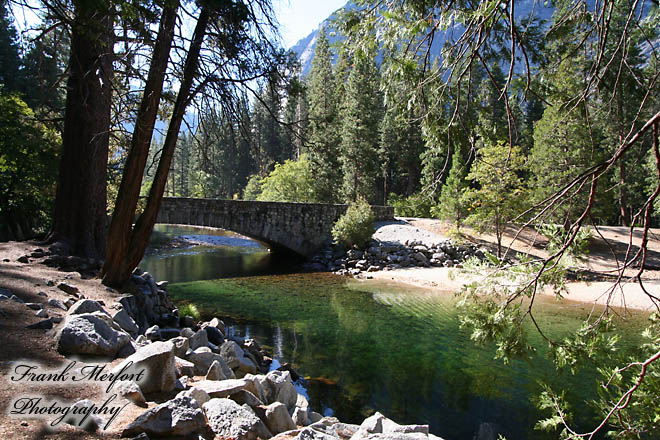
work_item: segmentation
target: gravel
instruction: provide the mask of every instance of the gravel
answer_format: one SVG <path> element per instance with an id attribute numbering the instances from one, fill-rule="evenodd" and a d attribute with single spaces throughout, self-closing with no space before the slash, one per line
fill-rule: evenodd
<path id="1" fill-rule="evenodd" d="M 447 240 L 447 237 L 425 230 L 420 229 L 406 222 L 405 219 L 396 219 L 393 221 L 377 222 L 375 225 L 376 232 L 373 234 L 372 238 L 382 243 L 408 245 L 412 243 L 418 244 L 422 244 L 426 246 L 434 246 Z"/>

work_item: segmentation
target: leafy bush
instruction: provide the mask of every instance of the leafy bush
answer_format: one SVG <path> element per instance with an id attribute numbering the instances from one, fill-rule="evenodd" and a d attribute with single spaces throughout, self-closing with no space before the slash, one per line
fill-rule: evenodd
<path id="1" fill-rule="evenodd" d="M 261 188 L 263 183 L 263 179 L 257 174 L 250 176 L 250 177 L 243 191 L 243 200 L 257 200 L 257 198 L 261 192 Z"/>
<path id="2" fill-rule="evenodd" d="M 351 246 L 365 247 L 371 238 L 374 231 L 373 227 L 374 217 L 369 204 L 365 199 L 360 199 L 355 202 L 350 203 L 345 214 L 339 218 L 333 227 L 332 231 L 332 235 L 336 243 Z"/>
<path id="3" fill-rule="evenodd" d="M 187 303 L 178 307 L 180 317 L 181 316 L 189 316 L 193 318 L 195 320 L 200 320 L 201 316 L 200 312 L 194 304 Z"/>
<path id="4" fill-rule="evenodd" d="M 304 154 L 298 161 L 287 160 L 282 164 L 276 164 L 274 170 L 261 181 L 260 192 L 255 200 L 264 201 L 301 202 L 316 202 L 315 189 L 316 180 L 312 173 L 311 163 Z"/>

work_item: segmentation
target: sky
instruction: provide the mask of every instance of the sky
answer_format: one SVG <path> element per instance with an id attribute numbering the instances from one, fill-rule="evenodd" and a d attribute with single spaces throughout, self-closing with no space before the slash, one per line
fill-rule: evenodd
<path id="1" fill-rule="evenodd" d="M 280 32 L 282 36 L 285 47 L 289 48 L 301 39 L 317 28 L 320 23 L 338 9 L 345 5 L 348 0 L 273 0 L 273 4 L 278 21 L 280 24 Z M 36 22 L 36 15 L 32 13 L 26 13 L 19 9 L 14 8 L 16 23 L 19 30 L 29 27 L 29 24 Z"/>
<path id="2" fill-rule="evenodd" d="M 306 36 L 319 26 L 318 25 L 335 11 L 346 4 L 348 0 L 273 0 L 274 5 L 277 18 L 280 24 L 280 32 L 283 38 L 285 47 L 289 48 L 302 38 Z"/>

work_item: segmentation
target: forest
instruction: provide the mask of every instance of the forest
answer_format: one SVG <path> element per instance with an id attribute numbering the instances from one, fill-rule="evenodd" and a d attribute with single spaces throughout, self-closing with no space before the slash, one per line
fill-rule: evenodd
<path id="1" fill-rule="evenodd" d="M 359 201 L 394 206 L 397 215 L 446 219 L 458 230 L 465 224 L 500 235 L 507 225 L 556 225 L 563 242 L 552 257 L 529 269 L 537 274 L 526 288 L 514 293 L 501 309 L 489 304 L 473 314 L 472 325 L 513 353 L 524 345 L 511 329 L 534 315 L 519 308 L 497 322 L 520 295 L 533 298 L 538 284 L 570 247 L 583 225 L 641 226 L 645 234 L 660 221 L 660 153 L 657 140 L 660 120 L 660 17 L 657 2 L 644 0 L 586 1 L 395 1 L 355 0 L 318 31 L 310 74 L 302 76 L 298 55 L 281 47 L 271 0 L 116 0 L 0 0 L 0 240 L 40 236 L 76 255 L 104 260 L 103 284 L 121 285 L 141 260 L 163 196 L 334 203 Z M 589 357 L 592 346 L 608 344 L 600 336 L 605 320 L 599 320 L 556 353 L 562 363 Z M 659 422 L 650 410 L 626 413 L 616 400 L 606 408 L 616 408 L 623 433 L 647 432 Z M 657 372 L 640 387 L 649 365 L 660 357 L 657 353 L 641 364 L 642 374 L 626 378 L 641 399 L 652 399 Z M 549 425 L 567 425 L 560 399 L 547 396 L 546 404 L 560 414 Z M 644 269 L 644 246 L 621 264 Z M 27 15 L 38 17 L 19 34 L 17 23 Z"/>
<path id="2" fill-rule="evenodd" d="M 554 2 L 554 13 L 514 17 L 520 21 L 519 48 L 511 52 L 494 21 L 492 35 L 477 52 L 478 62 L 451 65 L 452 51 L 432 41 L 433 35 L 418 22 L 433 8 L 419 9 L 413 1 L 410 8 L 379 15 L 371 24 L 367 18 L 356 19 L 360 6 L 349 8 L 318 32 L 310 75 L 302 78 L 296 54 L 274 47 L 244 47 L 244 76 L 231 87 L 204 71 L 206 86 L 192 99 L 176 142 L 164 192 L 167 196 L 337 203 L 365 198 L 372 204 L 394 205 L 398 215 L 449 219 L 459 227 L 463 222 L 487 228 L 497 215 L 502 223 L 516 218 L 519 223 L 535 217 L 527 209 L 548 199 L 579 175 L 606 160 L 652 116 L 658 98 L 657 33 L 655 6 L 617 1 L 607 12 L 608 38 L 603 42 L 589 25 L 595 19 L 587 4 Z M 3 109 L 19 127 L 5 125 L 2 212 L 5 236 L 20 236 L 49 228 L 55 190 L 59 144 L 63 130 L 67 70 L 72 39 L 57 14 L 62 6 L 41 8 L 40 34 L 20 40 L 12 19 L 12 3 L 4 2 L 2 13 L 2 77 Z M 129 146 L 150 48 L 155 40 L 156 10 L 148 4 L 128 5 L 118 19 L 115 41 L 107 170 L 107 213 L 112 212 Z M 651 133 L 646 134 L 598 178 L 598 189 L 588 221 L 600 225 L 642 224 L 640 211 L 655 188 L 656 176 Z M 178 72 L 172 65 L 157 118 L 159 122 L 141 182 L 141 195 L 148 195 L 165 140 L 164 127 L 173 104 Z M 589 195 L 588 185 L 582 184 L 535 222 L 552 222 L 568 226 L 576 219 Z M 394 13 L 420 17 L 402 26 L 408 41 L 405 49 L 400 36 L 375 31 L 389 26 Z M 41 147 L 12 149 L 12 133 L 28 128 Z M 16 165 L 21 157 L 29 160 L 29 179 L 17 178 Z M 128 31 L 140 14 L 146 14 L 151 27 Z M 264 63 L 259 72 L 254 64 L 247 69 L 246 59 L 259 53 Z M 202 55 L 205 69 L 213 69 L 213 54 Z M 508 200 L 496 200 L 504 192 L 516 195 Z M 651 210 L 652 224 L 658 222 L 658 209 Z M 185 45 L 186 35 L 176 36 Z M 502 177 L 492 180 L 493 170 Z"/>

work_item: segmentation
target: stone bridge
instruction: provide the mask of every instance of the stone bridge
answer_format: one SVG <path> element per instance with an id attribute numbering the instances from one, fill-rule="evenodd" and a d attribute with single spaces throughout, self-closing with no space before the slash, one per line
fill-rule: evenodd
<path id="1" fill-rule="evenodd" d="M 163 198 L 156 223 L 194 225 L 226 229 L 269 244 L 275 250 L 284 248 L 309 258 L 327 241 L 331 239 L 331 230 L 335 222 L 347 210 L 347 205 L 311 203 L 266 202 L 231 200 L 180 198 Z M 372 206 L 372 211 L 377 221 L 393 219 L 393 208 L 385 206 Z"/>

